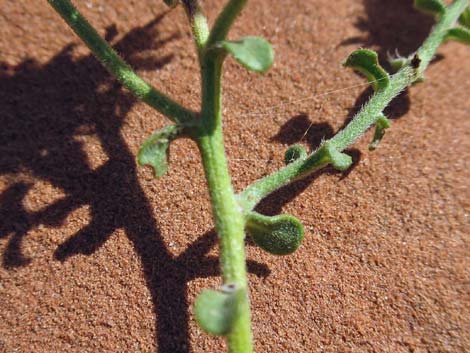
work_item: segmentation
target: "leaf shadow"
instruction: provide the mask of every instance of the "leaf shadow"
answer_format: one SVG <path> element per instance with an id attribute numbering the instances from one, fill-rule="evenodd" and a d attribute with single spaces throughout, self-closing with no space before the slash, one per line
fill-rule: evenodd
<path id="1" fill-rule="evenodd" d="M 0 126 L 0 175 L 7 175 L 14 180 L 0 196 L 0 238 L 8 239 L 2 258 L 3 266 L 9 269 L 28 265 L 31 260 L 22 253 L 22 244 L 30 231 L 41 225 L 61 228 L 70 213 L 86 204 L 90 208 L 91 221 L 58 247 L 54 254 L 54 259 L 62 262 L 77 254 L 90 255 L 97 251 L 118 228 L 124 230 L 140 259 L 146 283 L 151 293 L 155 314 L 157 352 L 189 352 L 189 318 L 186 285 L 191 279 L 219 275 L 218 258 L 206 256 L 218 239 L 213 231 L 203 235 L 178 256 L 173 256 L 164 242 L 150 205 L 137 177 L 135 158 L 128 146 L 121 131 L 128 113 L 136 102 L 101 66 L 92 55 L 77 58 L 73 55 L 74 45 L 69 44 L 43 65 L 31 58 L 15 66 L 0 62 Z M 122 36 L 113 46 L 134 67 L 141 70 L 157 70 L 172 61 L 172 54 L 153 58 L 145 54 L 179 38 L 178 31 L 166 38 L 161 38 L 157 27 L 164 17 L 165 12 L 141 27 L 137 27 Z M 34 181 L 46 181 L 63 192 L 63 197 L 34 212 L 26 209 L 23 202 Z M 107 160 L 97 168 L 92 168 L 80 138 L 84 135 L 93 135 L 99 140 Z M 269 275 L 269 269 L 263 264 L 248 262 L 250 272 L 263 277 Z M 118 36 L 116 26 L 109 26 L 105 37 L 111 41 Z M 33 182 L 21 180 L 26 173 Z"/>

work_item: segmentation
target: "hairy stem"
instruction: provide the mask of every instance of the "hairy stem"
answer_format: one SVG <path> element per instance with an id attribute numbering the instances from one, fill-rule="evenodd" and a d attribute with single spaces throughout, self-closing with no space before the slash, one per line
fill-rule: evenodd
<path id="1" fill-rule="evenodd" d="M 221 90 L 221 68 L 223 58 L 215 57 L 206 57 L 202 65 L 202 122 L 197 140 L 201 155 L 210 195 L 216 230 L 220 240 L 221 265 L 224 284 L 235 284 L 244 294 L 239 308 L 238 316 L 230 333 L 227 338 L 229 352 L 236 353 L 252 353 L 252 341 L 249 298 L 248 293 L 244 239 L 245 238 L 243 214 L 236 200 L 228 170 L 224 147 L 222 127 Z"/>
<path id="2" fill-rule="evenodd" d="M 218 18 L 207 40 L 203 49 L 199 51 L 201 68 L 202 82 L 201 122 L 196 140 L 198 142 L 210 195 L 215 226 L 220 242 L 220 260 L 223 280 L 224 284 L 232 284 L 237 286 L 241 293 L 237 316 L 227 337 L 228 350 L 232 353 L 249 353 L 253 351 L 249 294 L 247 279 L 245 249 L 245 223 L 244 216 L 234 193 L 226 159 L 223 139 L 222 118 L 221 69 L 225 55 L 217 50 L 212 50 L 211 45 L 224 38 L 246 1 L 231 0 L 226 6 Z"/>
<path id="3" fill-rule="evenodd" d="M 225 39 L 233 23 L 247 2 L 247 0 L 230 0 L 224 8 L 216 20 L 214 25 L 211 31 L 208 41 L 208 47 L 210 47 L 214 44 L 220 41 Z"/>
<path id="4" fill-rule="evenodd" d="M 412 61 L 396 73 L 391 79 L 389 85 L 385 88 L 377 91 L 346 127 L 332 138 L 326 142 L 340 152 L 353 143 L 361 136 L 374 124 L 391 101 L 401 92 L 417 80 L 428 66 L 437 49 L 441 45 L 448 30 L 453 27 L 460 15 L 468 4 L 468 0 L 457 0 L 450 6 L 433 29 L 429 36 L 417 52 L 415 57 L 418 61 L 418 67 L 413 67 Z M 263 198 L 280 188 L 306 176 L 324 167 L 328 164 L 322 156 L 323 151 L 320 147 L 307 157 L 301 158 L 268 176 L 258 180 L 253 183 L 237 196 L 245 212 L 252 210 Z"/>
<path id="5" fill-rule="evenodd" d="M 129 65 L 120 57 L 96 31 L 73 5 L 69 0 L 48 0 L 49 4 L 58 12 L 65 21 L 73 30 L 85 43 L 110 73 L 116 77 L 119 81 L 137 97 L 158 111 L 172 120 L 179 123 L 185 123 L 195 119 L 196 114 L 190 111 L 155 89 L 147 83 L 131 69 Z"/>
<path id="6" fill-rule="evenodd" d="M 183 0 L 182 2 L 186 11 L 190 24 L 194 40 L 200 57 L 207 41 L 209 36 L 209 30 L 208 26 L 207 19 L 203 13 L 198 1 L 196 0 Z"/>

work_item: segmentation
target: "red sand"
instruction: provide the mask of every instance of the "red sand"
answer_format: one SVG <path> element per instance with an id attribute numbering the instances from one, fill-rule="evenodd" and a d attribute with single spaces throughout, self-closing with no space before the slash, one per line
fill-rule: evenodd
<path id="1" fill-rule="evenodd" d="M 223 340 L 203 334 L 193 321 L 192 304 L 200 289 L 220 284 L 216 243 L 203 173 L 194 143 L 181 140 L 172 145 L 170 171 L 164 178 L 154 181 L 151 170 L 136 167 L 135 155 L 142 140 L 167 121 L 120 88 L 44 1 L 8 2 L 2 3 L 0 49 L 0 239 L 0 350 L 4 352 L 224 352 Z M 249 245 L 248 254 L 256 352 L 470 352 L 470 255 L 468 218 L 470 77 L 469 48 L 452 42 L 439 50 L 440 58 L 426 73 L 426 83 L 414 86 L 388 109 L 394 124 L 375 153 L 367 152 L 371 131 L 353 147 L 357 165 L 345 175 L 326 171 L 271 196 L 259 209 L 268 213 L 292 213 L 305 224 L 306 236 L 302 247 L 291 257 L 273 257 Z M 431 21 L 411 9 L 411 0 L 251 1 L 231 33 L 232 38 L 247 34 L 265 36 L 276 48 L 276 63 L 264 77 L 246 72 L 230 59 L 225 66 L 225 124 L 227 152 L 235 185 L 238 189 L 281 166 L 286 145 L 300 141 L 312 147 L 342 126 L 348 116 L 364 102 L 365 80 L 339 65 L 352 50 L 361 46 L 375 48 L 384 60 L 387 50 L 408 54 L 419 45 L 430 29 Z M 183 10 L 167 12 L 159 1 L 76 1 L 86 16 L 151 83 L 194 109 L 198 109 L 199 85 L 196 59 Z M 204 6 L 212 20 L 223 1 L 205 1 Z"/>

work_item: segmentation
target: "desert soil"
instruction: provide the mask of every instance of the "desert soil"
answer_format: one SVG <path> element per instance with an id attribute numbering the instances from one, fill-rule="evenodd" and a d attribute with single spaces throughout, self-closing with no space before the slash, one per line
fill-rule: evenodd
<path id="1" fill-rule="evenodd" d="M 0 352 L 223 352 L 224 340 L 203 334 L 195 323 L 191 307 L 201 289 L 220 285 L 217 244 L 200 159 L 194 143 L 181 139 L 172 145 L 170 171 L 157 181 L 149 169 L 137 167 L 135 159 L 140 142 L 169 121 L 134 99 L 111 78 L 45 1 L 2 1 L 0 13 L 0 318 Z M 293 256 L 273 257 L 248 243 L 248 262 L 256 352 L 470 352 L 470 247 L 469 236 L 470 82 L 469 47 L 450 42 L 439 49 L 439 55 L 426 73 L 426 81 L 409 89 L 386 111 L 394 123 L 375 153 L 367 150 L 372 130 L 349 150 L 356 163 L 345 175 L 328 169 L 271 196 L 258 207 L 265 214 L 289 213 L 301 219 L 307 232 L 303 244 Z M 270 72 L 262 76 L 246 72 L 232 60 L 226 61 L 224 80 L 225 141 L 234 185 L 237 190 L 282 166 L 286 146 L 299 141 L 312 149 L 340 128 L 371 94 L 363 78 L 342 67 L 341 62 L 357 47 L 375 48 L 384 62 L 388 51 L 409 54 L 418 47 L 432 26 L 431 19 L 412 10 L 411 0 L 266 1 L 252 0 L 229 35 L 234 39 L 244 35 L 262 35 L 274 45 L 277 60 Z M 199 83 L 197 62 L 183 9 L 167 10 L 161 1 L 88 0 L 75 2 L 87 17 L 147 81 L 193 109 L 199 109 Z M 213 0 L 202 3 L 212 21 L 224 1 Z"/>

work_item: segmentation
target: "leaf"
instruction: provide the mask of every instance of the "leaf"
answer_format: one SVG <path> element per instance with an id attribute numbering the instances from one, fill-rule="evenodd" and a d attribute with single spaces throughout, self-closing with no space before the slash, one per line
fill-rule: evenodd
<path id="1" fill-rule="evenodd" d="M 238 61 L 243 66 L 249 70 L 262 73 L 266 72 L 272 65 L 274 60 L 274 52 L 270 43 L 262 38 L 253 36 L 248 36 L 236 41 L 224 41 L 219 44 Z"/>
<path id="2" fill-rule="evenodd" d="M 458 21 L 461 25 L 465 27 L 470 28 L 470 7 L 467 7 L 462 13 L 459 18 Z"/>
<path id="3" fill-rule="evenodd" d="M 348 169 L 352 164 L 352 159 L 349 155 L 340 152 L 335 149 L 332 149 L 329 151 L 331 160 L 331 165 L 336 169 L 340 171 L 344 171 Z"/>
<path id="4" fill-rule="evenodd" d="M 287 255 L 293 253 L 300 245 L 304 236 L 304 231 L 303 226 L 299 220 L 291 215 L 265 216 L 255 212 L 250 212 L 246 217 L 246 230 L 257 246 L 274 255 Z"/>
<path id="5" fill-rule="evenodd" d="M 300 158 L 304 158 L 307 156 L 307 152 L 303 146 L 296 144 L 298 145 L 293 145 L 288 148 L 285 153 L 284 157 L 284 161 L 286 165 L 291 163 Z"/>
<path id="6" fill-rule="evenodd" d="M 436 16 L 439 16 L 445 13 L 446 9 L 445 4 L 440 0 L 415 0 L 414 3 L 414 7 L 418 10 L 424 13 Z"/>
<path id="7" fill-rule="evenodd" d="M 138 156 L 138 162 L 141 166 L 146 165 L 152 166 L 156 177 L 160 177 L 164 175 L 168 168 L 168 153 L 167 153 L 170 142 L 179 136 L 182 131 L 182 127 L 177 125 L 172 125 L 162 128 L 146 139 L 139 149 Z"/>
<path id="8" fill-rule="evenodd" d="M 456 28 L 449 29 L 446 35 L 445 39 L 448 40 L 452 40 L 465 44 L 470 44 L 470 29 L 462 27 L 454 27 Z"/>
<path id="9" fill-rule="evenodd" d="M 203 330 L 208 333 L 219 336 L 223 336 L 229 334 L 233 326 L 233 324 L 237 316 L 240 292 L 235 285 L 224 285 L 221 290 L 203 290 L 196 299 L 195 306 L 195 316 L 198 323 Z"/>
<path id="10" fill-rule="evenodd" d="M 390 127 L 390 121 L 383 115 L 382 115 L 377 119 L 376 126 L 376 127 L 373 139 L 369 146 L 369 150 L 375 150 L 386 132 L 384 131 Z"/>
<path id="11" fill-rule="evenodd" d="M 388 86 L 389 82 L 389 77 L 387 73 L 380 65 L 378 61 L 378 57 L 376 52 L 372 50 L 366 49 L 359 49 L 350 54 L 350 55 L 343 64 L 344 66 L 352 68 L 364 74 L 372 85 L 375 90 L 382 89 Z"/>
<path id="12" fill-rule="evenodd" d="M 340 171 L 344 171 L 349 168 L 352 164 L 352 157 L 344 153 L 338 151 L 330 142 L 326 142 L 320 147 L 319 152 L 319 160 L 323 160 L 325 163 L 330 164 L 336 169 Z"/>

